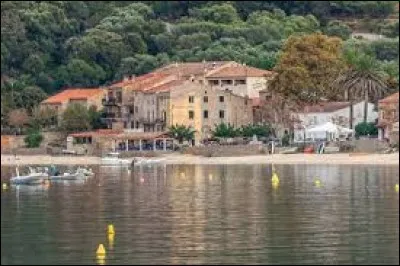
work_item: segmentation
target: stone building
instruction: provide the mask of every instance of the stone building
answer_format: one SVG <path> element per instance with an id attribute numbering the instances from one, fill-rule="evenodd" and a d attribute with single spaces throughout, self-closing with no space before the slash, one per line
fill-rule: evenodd
<path id="1" fill-rule="evenodd" d="M 234 94 L 228 89 L 224 90 L 196 81 L 187 81 L 170 91 L 170 121 L 169 125 L 183 125 L 190 126 L 196 130 L 195 137 L 195 144 L 199 144 L 203 140 L 211 137 L 211 132 L 217 124 L 224 123 L 233 125 L 235 127 L 251 124 L 253 120 L 252 115 L 252 108 L 251 101 L 248 97 L 244 97 Z"/>

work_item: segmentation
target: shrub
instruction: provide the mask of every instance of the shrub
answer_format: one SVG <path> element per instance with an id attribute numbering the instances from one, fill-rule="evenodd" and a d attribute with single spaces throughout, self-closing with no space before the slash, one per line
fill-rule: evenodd
<path id="1" fill-rule="evenodd" d="M 24 141 L 26 145 L 26 147 L 31 148 L 35 148 L 39 147 L 42 141 L 43 141 L 43 137 L 40 131 L 36 129 L 31 129 L 33 130 L 29 130 L 28 134 L 24 139 Z"/>
<path id="2" fill-rule="evenodd" d="M 374 136 L 378 134 L 378 129 L 375 124 L 376 123 L 370 122 L 361 122 L 355 126 L 356 136 L 366 136 L 371 135 L 369 136 Z"/>

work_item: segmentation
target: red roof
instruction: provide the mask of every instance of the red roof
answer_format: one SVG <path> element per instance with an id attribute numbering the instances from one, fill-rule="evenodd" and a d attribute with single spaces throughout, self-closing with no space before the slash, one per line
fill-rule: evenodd
<path id="1" fill-rule="evenodd" d="M 165 92 L 170 91 L 173 87 L 178 86 L 184 83 L 186 81 L 182 80 L 173 80 L 169 81 L 160 85 L 155 86 L 144 90 L 146 92 L 152 92 L 150 93 L 157 92 Z"/>
<path id="2" fill-rule="evenodd" d="M 177 75 L 184 77 L 189 77 L 192 75 L 196 76 L 198 75 L 202 75 L 211 70 L 216 69 L 224 65 L 233 62 L 227 61 L 217 61 L 213 62 L 209 61 L 204 61 L 206 62 L 196 62 L 176 63 L 170 64 L 168 65 L 155 70 L 154 72 Z"/>
<path id="3" fill-rule="evenodd" d="M 73 88 L 75 89 L 67 89 L 48 98 L 41 103 L 58 104 L 60 104 L 65 101 L 81 99 L 87 99 L 91 97 L 100 95 L 104 93 L 104 91 L 105 90 L 97 88 L 93 89 L 77 88 Z"/>
<path id="4" fill-rule="evenodd" d="M 110 86 L 111 88 L 120 87 L 126 88 L 130 90 L 141 90 L 139 91 L 147 90 L 153 87 L 167 82 L 174 77 L 170 75 L 162 73 L 149 73 L 130 80 L 122 81 L 114 84 Z"/>
<path id="5" fill-rule="evenodd" d="M 350 102 L 323 102 L 313 105 L 309 105 L 304 107 L 303 112 L 308 113 L 314 113 L 327 112 L 331 112 L 345 108 L 350 106 Z"/>
<path id="6" fill-rule="evenodd" d="M 69 136 L 76 137 L 92 137 L 96 135 L 97 136 L 112 136 L 121 134 L 123 132 L 122 130 L 104 129 L 100 129 L 96 131 L 93 131 L 81 132 L 69 134 Z"/>
<path id="7" fill-rule="evenodd" d="M 214 71 L 213 71 L 206 76 L 209 78 L 214 78 L 233 77 L 261 77 L 270 76 L 274 74 L 274 72 L 266 70 L 256 68 L 239 64 L 235 64 L 231 65 L 225 66 L 219 68 Z"/>
<path id="8" fill-rule="evenodd" d="M 399 92 L 397 92 L 385 98 L 380 100 L 379 103 L 399 103 Z"/>

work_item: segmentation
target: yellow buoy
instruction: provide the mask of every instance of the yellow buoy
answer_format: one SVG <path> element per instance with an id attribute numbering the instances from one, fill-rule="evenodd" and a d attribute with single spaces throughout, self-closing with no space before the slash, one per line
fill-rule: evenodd
<path id="1" fill-rule="evenodd" d="M 97 264 L 100 265 L 105 265 L 105 256 L 103 255 L 100 255 L 96 256 L 97 260 Z"/>
<path id="2" fill-rule="evenodd" d="M 321 183 L 322 182 L 318 179 L 317 179 L 314 181 L 315 185 L 315 186 L 320 187 Z"/>
<path id="3" fill-rule="evenodd" d="M 279 178 L 277 174 L 275 173 L 272 174 L 272 180 L 271 178 L 272 182 L 273 183 L 274 183 L 278 184 L 279 182 Z"/>
<path id="4" fill-rule="evenodd" d="M 2 189 L 5 190 L 7 190 L 8 186 L 7 187 L 7 183 L 3 183 L 2 185 Z"/>
<path id="5" fill-rule="evenodd" d="M 396 184 L 395 187 L 395 191 L 398 192 L 399 192 L 399 184 Z"/>
<path id="6" fill-rule="evenodd" d="M 272 188 L 275 190 L 278 188 L 279 184 L 280 183 L 277 183 L 273 182 L 272 184 Z"/>
<path id="7" fill-rule="evenodd" d="M 96 251 L 96 255 L 99 256 L 104 256 L 106 255 L 106 251 L 103 244 L 99 244 L 99 245 Z"/>
<path id="8" fill-rule="evenodd" d="M 116 235 L 112 234 L 108 234 L 108 238 L 109 248 L 112 249 L 113 249 L 114 241 L 114 236 Z"/>
<path id="9" fill-rule="evenodd" d="M 109 224 L 108 227 L 108 232 L 109 236 L 111 233 L 112 235 L 116 233 L 115 232 L 113 224 Z"/>

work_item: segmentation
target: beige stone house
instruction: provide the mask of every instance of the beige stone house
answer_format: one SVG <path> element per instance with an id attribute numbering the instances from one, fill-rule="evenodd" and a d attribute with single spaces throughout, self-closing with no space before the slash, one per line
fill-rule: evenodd
<path id="1" fill-rule="evenodd" d="M 65 109 L 71 104 L 77 103 L 87 107 L 88 108 L 91 106 L 95 106 L 97 110 L 103 109 L 102 100 L 106 92 L 104 89 L 98 88 L 70 88 L 72 89 L 67 89 L 47 98 L 47 99 L 41 102 L 40 107 L 43 108 L 50 108 L 56 110 L 57 114 L 59 119 L 60 118 Z M 60 121 L 60 119 L 57 120 Z"/>
<path id="2" fill-rule="evenodd" d="M 170 115 L 169 120 L 169 125 L 183 125 L 190 126 L 196 130 L 195 137 L 195 144 L 199 144 L 203 140 L 211 137 L 211 132 L 217 124 L 224 123 L 233 125 L 235 127 L 251 124 L 253 120 L 251 100 L 247 97 L 243 97 L 235 94 L 228 90 L 222 90 L 197 81 L 187 81 L 170 91 L 170 107 L 169 111 Z"/>

